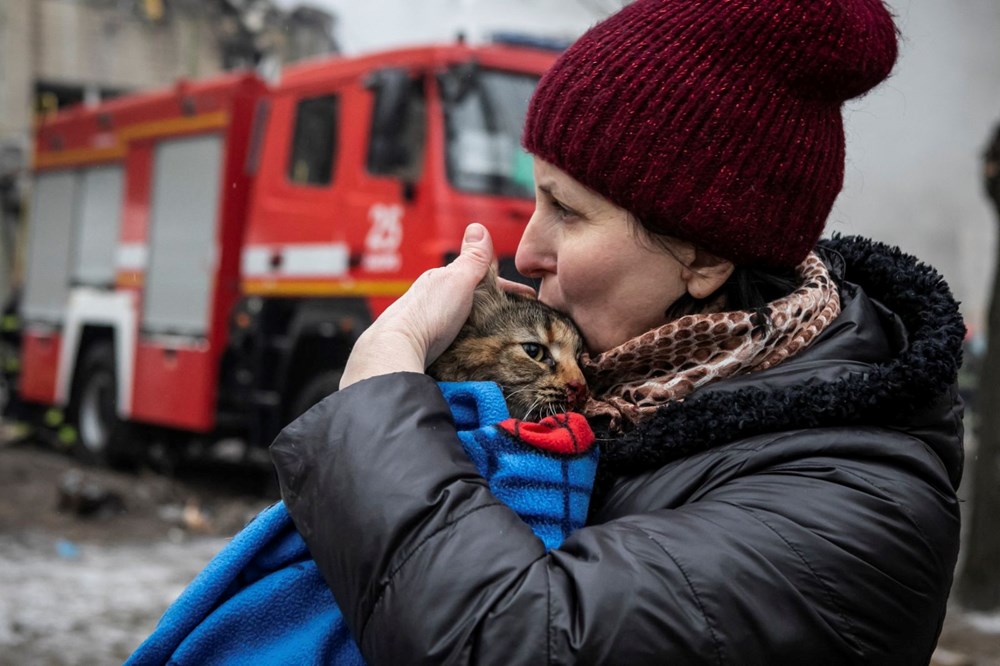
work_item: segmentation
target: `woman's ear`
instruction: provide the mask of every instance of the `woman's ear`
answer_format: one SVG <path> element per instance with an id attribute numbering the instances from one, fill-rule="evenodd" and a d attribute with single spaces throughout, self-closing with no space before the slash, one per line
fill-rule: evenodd
<path id="1" fill-rule="evenodd" d="M 694 248 L 694 258 L 682 269 L 682 278 L 686 285 L 687 292 L 696 299 L 704 299 L 716 292 L 728 279 L 733 272 L 734 266 L 732 262 L 714 255 L 700 248 Z"/>

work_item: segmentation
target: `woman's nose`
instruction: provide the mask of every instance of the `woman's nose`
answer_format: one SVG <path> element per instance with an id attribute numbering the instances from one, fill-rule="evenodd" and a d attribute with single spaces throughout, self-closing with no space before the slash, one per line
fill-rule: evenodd
<path id="1" fill-rule="evenodd" d="M 541 225 L 536 220 L 538 213 L 532 215 L 523 233 L 515 255 L 515 266 L 522 275 L 535 278 L 542 277 L 547 273 L 554 273 L 555 263 L 554 255 L 540 230 Z"/>

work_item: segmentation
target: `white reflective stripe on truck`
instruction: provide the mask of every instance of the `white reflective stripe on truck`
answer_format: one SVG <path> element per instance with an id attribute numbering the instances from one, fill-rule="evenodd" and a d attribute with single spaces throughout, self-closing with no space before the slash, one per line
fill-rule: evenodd
<path id="1" fill-rule="evenodd" d="M 329 243 L 325 244 L 285 244 L 249 246 L 243 250 L 241 269 L 242 275 L 247 278 L 272 277 L 300 278 L 305 277 L 333 277 L 345 275 L 348 271 L 350 251 L 348 245 L 343 243 Z"/>

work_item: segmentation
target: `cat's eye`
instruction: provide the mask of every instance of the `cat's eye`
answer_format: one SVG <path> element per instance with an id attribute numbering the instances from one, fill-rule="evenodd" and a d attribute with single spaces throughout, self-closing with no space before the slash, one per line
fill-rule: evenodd
<path id="1" fill-rule="evenodd" d="M 535 343 L 522 343 L 522 347 L 527 355 L 534 360 L 538 362 L 546 362 L 550 358 L 549 355 L 548 350 L 545 346 Z"/>

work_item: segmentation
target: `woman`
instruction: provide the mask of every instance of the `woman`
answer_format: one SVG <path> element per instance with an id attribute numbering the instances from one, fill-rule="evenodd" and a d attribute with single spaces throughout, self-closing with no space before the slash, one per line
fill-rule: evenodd
<path id="1" fill-rule="evenodd" d="M 955 303 L 940 276 L 897 250 L 856 238 L 817 242 L 842 181 L 844 153 L 840 106 L 886 78 L 897 56 L 895 28 L 881 0 L 638 0 L 582 36 L 542 79 L 529 110 L 523 144 L 535 157 L 537 205 L 517 252 L 518 269 L 541 280 L 538 298 L 575 318 L 587 342 L 586 368 L 592 396 L 586 411 L 601 440 L 600 486 L 586 526 L 547 554 L 525 524 L 490 494 L 461 452 L 443 399 L 423 370 L 451 341 L 469 311 L 472 291 L 494 257 L 483 226 L 469 225 L 461 256 L 450 266 L 427 273 L 357 341 L 339 391 L 308 413 L 272 446 L 286 504 L 331 587 L 369 664 L 432 663 L 733 663 L 928 663 L 941 627 L 960 540 L 956 491 L 962 468 L 961 405 L 954 386 L 963 328 Z"/>

